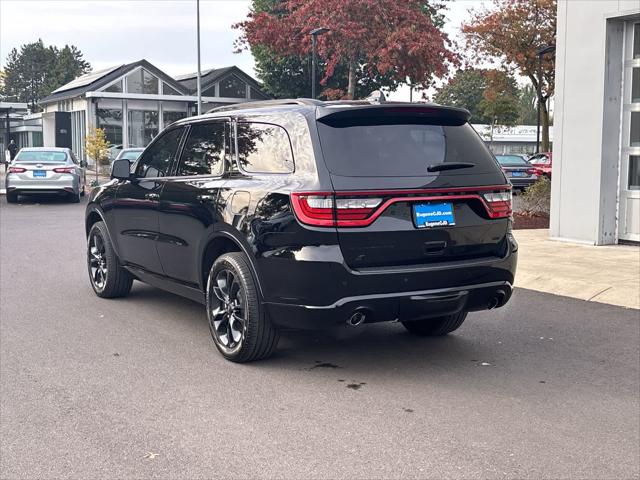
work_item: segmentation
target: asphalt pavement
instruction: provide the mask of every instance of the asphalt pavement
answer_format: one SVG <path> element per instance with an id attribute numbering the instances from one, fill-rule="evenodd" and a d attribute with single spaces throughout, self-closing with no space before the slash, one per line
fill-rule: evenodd
<path id="1" fill-rule="evenodd" d="M 286 334 L 272 359 L 247 365 L 230 364 L 215 351 L 208 333 L 205 313 L 200 305 L 138 283 L 127 299 L 105 300 L 96 297 L 90 287 L 85 266 L 83 206 L 54 201 L 9 205 L 0 197 L 0 478 L 571 478 L 639 478 L 640 472 L 640 311 L 517 289 L 509 305 L 499 310 L 473 314 L 456 334 L 440 339 L 415 339 L 398 324 L 366 326 L 359 335 L 343 338 L 307 333 Z"/>

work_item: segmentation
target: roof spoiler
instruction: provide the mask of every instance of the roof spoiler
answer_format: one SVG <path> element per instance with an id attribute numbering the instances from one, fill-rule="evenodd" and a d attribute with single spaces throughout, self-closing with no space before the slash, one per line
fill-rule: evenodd
<path id="1" fill-rule="evenodd" d="M 435 121 L 441 121 L 449 125 L 461 125 L 468 122 L 471 116 L 470 112 L 463 108 L 443 106 L 436 104 L 396 104 L 383 102 L 379 104 L 349 105 L 333 105 L 321 106 L 317 107 L 316 119 L 327 123 L 333 120 L 352 120 L 365 118 L 369 121 L 382 120 L 403 117 L 407 117 L 431 123 Z"/>

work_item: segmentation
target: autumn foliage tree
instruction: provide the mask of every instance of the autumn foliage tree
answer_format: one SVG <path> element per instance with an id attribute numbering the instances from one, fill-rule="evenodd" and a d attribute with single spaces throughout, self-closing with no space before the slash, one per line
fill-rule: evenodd
<path id="1" fill-rule="evenodd" d="M 485 60 L 497 60 L 507 67 L 518 71 L 522 75 L 528 77 L 535 88 L 541 87 L 541 96 L 538 100 L 541 113 L 542 139 L 542 150 L 549 150 L 549 112 L 547 102 L 554 92 L 555 58 L 552 54 L 544 56 L 542 62 L 542 76 L 538 72 L 538 52 L 543 48 L 556 44 L 556 0 L 493 0 L 493 5 L 489 8 L 483 8 L 471 11 L 471 19 L 461 28 L 466 37 L 467 45 L 477 56 Z"/>
<path id="2" fill-rule="evenodd" d="M 416 87 L 427 88 L 432 85 L 434 77 L 441 77 L 447 74 L 449 65 L 456 63 L 456 55 L 451 51 L 449 38 L 435 25 L 431 14 L 434 7 L 424 1 L 406 0 L 282 0 L 277 13 L 252 10 L 247 20 L 233 26 L 243 31 L 238 43 L 238 48 L 247 48 L 262 45 L 279 55 L 309 55 L 311 48 L 310 31 L 318 27 L 327 27 L 332 30 L 318 38 L 318 54 L 326 64 L 325 74 L 321 81 L 324 86 L 339 66 L 345 64 L 348 71 L 348 82 L 346 98 L 353 99 L 355 95 L 358 72 L 365 72 L 371 76 L 387 75 L 391 81 L 407 83 Z"/>

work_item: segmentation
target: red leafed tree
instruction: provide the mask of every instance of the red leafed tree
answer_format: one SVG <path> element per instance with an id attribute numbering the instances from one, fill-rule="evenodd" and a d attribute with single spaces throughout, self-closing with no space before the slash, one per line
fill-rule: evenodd
<path id="1" fill-rule="evenodd" d="M 449 64 L 457 64 L 457 57 L 450 49 L 450 42 L 447 36 L 435 26 L 429 13 L 432 7 L 425 1 L 411 0 L 282 0 L 280 9 L 275 13 L 250 13 L 247 20 L 233 26 L 242 30 L 238 45 L 240 49 L 262 44 L 282 55 L 308 55 L 311 50 L 310 31 L 319 27 L 331 28 L 329 32 L 318 37 L 317 51 L 327 64 L 326 74 L 321 83 L 332 76 L 337 65 L 343 63 L 348 65 L 348 88 L 346 94 L 347 99 L 354 99 L 358 68 L 391 76 L 394 80 L 425 88 L 432 84 L 434 78 L 447 75 Z"/>
<path id="2" fill-rule="evenodd" d="M 549 147 L 549 114 L 547 102 L 554 92 L 555 68 L 555 56 L 551 53 L 542 56 L 541 75 L 538 71 L 538 52 L 542 49 L 556 44 L 556 0 L 494 0 L 491 9 L 484 8 L 471 12 L 471 20 L 461 28 L 467 39 L 467 45 L 479 58 L 501 61 L 505 66 L 514 68 L 522 75 L 528 77 L 536 89 L 540 86 L 541 94 L 538 100 L 540 106 L 542 133 L 542 149 L 546 151 Z"/>

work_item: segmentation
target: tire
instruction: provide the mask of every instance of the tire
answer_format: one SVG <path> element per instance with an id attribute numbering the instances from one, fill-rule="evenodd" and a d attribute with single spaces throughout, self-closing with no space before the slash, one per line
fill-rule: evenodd
<path id="1" fill-rule="evenodd" d="M 269 357 L 276 348 L 279 338 L 279 332 L 272 324 L 262 306 L 254 277 L 247 256 L 239 251 L 220 256 L 211 267 L 207 281 L 206 302 L 207 314 L 210 332 L 214 343 L 219 352 L 228 360 L 238 363 L 251 362 Z"/>
<path id="2" fill-rule="evenodd" d="M 84 197 L 86 193 L 86 187 L 84 184 L 80 193 L 81 198 L 82 197 Z"/>
<path id="3" fill-rule="evenodd" d="M 456 330 L 462 325 L 465 320 L 467 315 L 467 311 L 462 311 L 455 314 L 446 316 L 426 319 L 413 321 L 402 322 L 403 326 L 412 334 L 420 336 L 443 336 Z"/>
<path id="4" fill-rule="evenodd" d="M 13 192 L 8 192 L 7 191 L 6 196 L 7 203 L 17 203 L 18 199 L 18 195 Z"/>
<path id="5" fill-rule="evenodd" d="M 121 266 L 112 246 L 105 224 L 101 221 L 95 223 L 89 232 L 87 244 L 87 266 L 90 279 L 91 285 L 96 295 L 102 298 L 111 298 L 124 297 L 130 292 L 133 281 L 132 275 Z"/>

